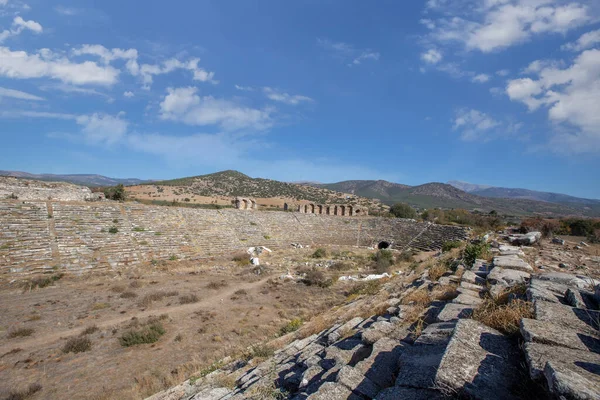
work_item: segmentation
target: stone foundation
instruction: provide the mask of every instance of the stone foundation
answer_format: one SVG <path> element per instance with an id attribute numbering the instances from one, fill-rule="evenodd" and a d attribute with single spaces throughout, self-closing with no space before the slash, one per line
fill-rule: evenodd
<path id="1" fill-rule="evenodd" d="M 408 220 L 371 217 L 357 218 L 283 212 L 257 212 L 247 213 L 232 209 L 214 210 L 140 205 L 135 203 L 91 202 L 0 201 L 0 274 L 7 278 L 17 274 L 26 274 L 61 268 L 76 272 L 91 270 L 113 269 L 146 261 L 175 258 L 180 259 L 198 259 L 227 254 L 259 245 L 273 249 L 286 248 L 292 243 L 315 246 L 324 245 L 375 246 L 384 239 L 396 249 L 413 248 L 423 250 L 438 250 L 445 241 L 466 239 L 466 230 L 460 227 L 436 225 Z"/>

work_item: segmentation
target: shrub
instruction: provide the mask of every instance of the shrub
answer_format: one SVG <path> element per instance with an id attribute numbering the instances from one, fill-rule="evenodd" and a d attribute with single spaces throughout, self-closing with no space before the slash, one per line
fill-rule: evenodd
<path id="1" fill-rule="evenodd" d="M 34 333 L 34 329 L 30 328 L 12 328 L 10 329 L 9 329 L 7 337 L 9 338 L 24 337 L 30 336 Z"/>
<path id="2" fill-rule="evenodd" d="M 397 257 L 397 261 L 407 262 L 411 262 L 414 260 L 412 252 L 408 251 L 404 251 Z"/>
<path id="3" fill-rule="evenodd" d="M 78 353 L 87 351 L 91 350 L 91 340 L 87 337 L 75 337 L 67 340 L 66 344 L 63 346 L 62 351 L 65 353 L 73 352 L 71 353 Z"/>
<path id="4" fill-rule="evenodd" d="M 489 245 L 486 243 L 477 243 L 475 244 L 468 244 L 465 248 L 463 252 L 463 259 L 466 265 L 466 266 L 470 267 L 474 264 L 475 260 L 481 257 L 485 253 L 489 250 Z"/>
<path id="5" fill-rule="evenodd" d="M 115 226 L 113 226 L 109 228 L 108 232 L 112 234 L 114 234 L 118 233 L 118 228 Z"/>
<path id="6" fill-rule="evenodd" d="M 459 248 L 461 246 L 461 242 L 457 241 L 447 241 L 443 243 L 442 248 L 442 252 L 447 252 L 455 248 Z"/>
<path id="7" fill-rule="evenodd" d="M 472 318 L 504 333 L 510 335 L 516 335 L 519 331 L 519 325 L 522 318 L 534 318 L 532 304 L 522 300 L 514 300 L 507 304 L 499 304 L 492 299 L 488 298 L 478 307 L 473 312 Z"/>
<path id="8" fill-rule="evenodd" d="M 333 283 L 332 279 L 328 279 L 323 272 L 315 268 L 314 268 L 307 271 L 303 280 L 304 283 L 309 286 L 318 286 L 324 288 L 331 286 Z"/>
<path id="9" fill-rule="evenodd" d="M 128 299 L 129 298 L 133 298 L 137 297 L 137 294 L 135 292 L 131 291 L 126 291 L 120 294 L 120 298 Z"/>
<path id="10" fill-rule="evenodd" d="M 398 218 L 403 218 L 412 219 L 416 218 L 417 214 L 415 210 L 409 205 L 404 203 L 395 203 L 390 209 L 390 214 Z"/>
<path id="11" fill-rule="evenodd" d="M 154 343 L 158 341 L 161 336 L 165 334 L 165 330 L 163 326 L 160 322 L 154 322 L 150 324 L 145 326 L 140 329 L 136 330 L 131 330 L 123 334 L 119 339 L 120 344 L 124 347 L 129 347 L 134 345 Z"/>
<path id="12" fill-rule="evenodd" d="M 294 332 L 300 328 L 303 322 L 301 318 L 294 318 L 286 324 L 280 328 L 279 334 L 282 336 L 288 333 Z"/>
<path id="13" fill-rule="evenodd" d="M 371 257 L 375 262 L 375 269 L 377 273 L 383 273 L 389 271 L 389 268 L 394 264 L 394 260 L 393 253 L 388 250 L 379 250 Z"/>
<path id="14" fill-rule="evenodd" d="M 82 336 L 92 334 L 98 331 L 100 329 L 95 325 L 93 325 L 86 328 L 82 331 L 80 335 Z"/>
<path id="15" fill-rule="evenodd" d="M 310 256 L 313 258 L 318 258 L 316 259 L 325 258 L 327 255 L 327 250 L 323 248 L 319 248 L 315 250 L 315 252 Z"/>
<path id="16" fill-rule="evenodd" d="M 123 184 L 118 184 L 117 186 L 105 188 L 104 191 L 105 197 L 108 199 L 119 201 L 124 201 L 126 198 L 126 194 L 125 189 Z"/>
<path id="17" fill-rule="evenodd" d="M 241 252 L 236 254 L 232 257 L 232 261 L 236 262 L 238 266 L 244 266 L 249 265 L 251 264 L 249 255 L 243 252 Z"/>
<path id="18" fill-rule="evenodd" d="M 445 264 L 440 262 L 441 263 L 437 263 L 431 267 L 430 268 L 428 272 L 429 277 L 432 281 L 436 281 L 446 273 L 449 269 Z"/>
<path id="19" fill-rule="evenodd" d="M 10 391 L 4 399 L 9 400 L 25 400 L 29 398 L 42 389 L 41 385 L 37 383 L 32 383 L 34 384 L 30 384 L 26 390 L 14 391 Z"/>
<path id="20" fill-rule="evenodd" d="M 274 355 L 274 350 L 272 347 L 265 345 L 260 345 L 256 346 L 253 346 L 250 351 L 246 358 L 249 360 L 249 359 L 256 358 L 268 358 Z M 297 330 L 299 328 L 297 328 L 293 330 Z"/>
<path id="21" fill-rule="evenodd" d="M 211 282 L 206 285 L 206 288 L 216 290 L 226 287 L 229 285 L 225 280 L 222 280 L 218 282 Z"/>
<path id="22" fill-rule="evenodd" d="M 104 302 L 101 302 L 93 304 L 92 309 L 93 310 L 101 310 L 110 307 L 110 304 Z"/>
<path id="23" fill-rule="evenodd" d="M 181 305 L 186 304 L 197 303 L 199 300 L 198 296 L 194 294 L 190 294 L 188 295 L 181 296 L 179 299 Z"/>

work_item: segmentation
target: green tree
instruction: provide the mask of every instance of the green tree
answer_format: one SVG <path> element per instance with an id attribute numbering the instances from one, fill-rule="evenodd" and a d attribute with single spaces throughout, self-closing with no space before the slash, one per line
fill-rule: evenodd
<path id="1" fill-rule="evenodd" d="M 123 184 L 119 184 L 113 187 L 106 188 L 104 192 L 106 198 L 109 199 L 119 201 L 124 201 L 126 198 L 126 194 L 125 189 Z"/>
<path id="2" fill-rule="evenodd" d="M 409 205 L 404 203 L 395 203 L 390 209 L 390 213 L 396 217 L 399 218 L 405 218 L 412 219 L 416 218 L 417 214 L 415 210 Z"/>

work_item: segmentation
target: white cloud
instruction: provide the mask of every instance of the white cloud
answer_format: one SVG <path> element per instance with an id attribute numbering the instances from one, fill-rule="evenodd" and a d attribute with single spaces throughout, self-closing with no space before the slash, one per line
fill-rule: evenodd
<path id="1" fill-rule="evenodd" d="M 121 141 L 127 132 L 128 122 L 122 119 L 121 120 L 122 112 L 116 116 L 100 113 L 95 113 L 90 115 L 84 115 L 76 117 L 76 121 L 82 128 L 82 132 L 86 141 L 93 144 L 100 144 L 111 145 Z"/>
<path id="2" fill-rule="evenodd" d="M 239 130 L 243 129 L 262 130 L 270 128 L 273 123 L 271 116 L 272 110 L 266 109 L 260 110 L 239 105 L 234 102 L 209 96 L 200 97 L 197 93 L 197 88 L 191 87 L 184 87 L 180 88 L 168 88 L 168 93 L 160 104 L 161 118 L 165 120 L 179 121 L 189 125 L 216 125 L 225 130 Z"/>
<path id="3" fill-rule="evenodd" d="M 25 30 L 29 30 L 37 34 L 42 33 L 43 29 L 41 25 L 37 22 L 32 20 L 25 21 L 22 17 L 18 16 L 13 19 L 12 28 L 0 32 L 0 43 L 1 43 L 10 37 L 19 35 L 21 33 Z"/>
<path id="4" fill-rule="evenodd" d="M 472 79 L 473 82 L 478 83 L 485 83 L 489 81 L 490 80 L 490 76 L 486 74 L 476 74 Z"/>
<path id="5" fill-rule="evenodd" d="M 474 2 L 466 0 L 452 2 L 440 1 L 428 2 L 428 8 L 432 11 L 441 11 L 441 17 L 436 20 L 430 20 L 425 24 L 432 30 L 428 37 L 435 42 L 445 42 L 452 41 L 462 43 L 467 50 L 478 50 L 484 52 L 489 52 L 499 50 L 528 41 L 533 37 L 545 34 L 563 34 L 571 30 L 585 25 L 594 21 L 595 17 L 591 8 L 585 4 L 580 3 L 554 0 L 489 0 L 481 2 Z"/>
<path id="6" fill-rule="evenodd" d="M 0 117 L 5 118 L 34 118 L 53 119 L 70 120 L 74 120 L 78 116 L 71 114 L 62 113 L 46 112 L 37 111 L 17 110 L 12 111 L 0 111 Z"/>
<path id="7" fill-rule="evenodd" d="M 496 73 L 497 75 L 503 77 L 508 76 L 510 74 L 510 70 L 507 69 L 497 70 Z"/>
<path id="8" fill-rule="evenodd" d="M 238 84 L 234 85 L 235 89 L 242 91 L 254 91 L 254 88 L 249 86 L 245 86 L 237 85 Z"/>
<path id="9" fill-rule="evenodd" d="M 69 16 L 73 16 L 79 14 L 80 10 L 75 8 L 62 6 L 59 5 L 54 8 L 56 12 L 62 15 Z"/>
<path id="10" fill-rule="evenodd" d="M 335 42 L 328 39 L 317 38 L 317 44 L 324 49 L 331 52 L 334 56 L 343 60 L 348 66 L 359 65 L 365 60 L 370 60 L 377 61 L 380 57 L 380 53 L 371 49 L 359 49 L 350 44 L 342 42 Z"/>
<path id="11" fill-rule="evenodd" d="M 443 56 L 441 52 L 435 49 L 430 49 L 425 52 L 421 54 L 421 59 L 427 63 L 432 64 L 436 64 L 440 62 L 442 60 Z"/>
<path id="12" fill-rule="evenodd" d="M 133 49 L 124 50 L 118 48 L 114 48 L 110 50 L 105 47 L 101 45 L 96 45 L 84 44 L 79 48 L 72 50 L 73 54 L 77 56 L 84 55 L 91 55 L 96 56 L 102 59 L 103 63 L 106 65 L 110 64 L 112 61 L 120 59 L 127 60 L 137 60 L 138 54 L 137 50 Z"/>
<path id="13" fill-rule="evenodd" d="M 541 63 L 536 72 L 536 79 L 524 78 L 509 81 L 506 91 L 511 100 L 523 103 L 532 111 L 545 107 L 548 111 L 548 119 L 553 123 L 563 125 L 568 130 L 562 129 L 553 140 L 558 151 L 586 152 L 600 151 L 600 114 L 597 109 L 600 102 L 600 49 L 592 49 L 583 52 L 575 58 L 572 64 L 565 68 L 558 67 L 558 63 Z"/>
<path id="14" fill-rule="evenodd" d="M 133 92 L 131 91 L 125 91 L 123 94 L 123 96 L 127 98 L 131 98 L 135 96 Z"/>
<path id="15" fill-rule="evenodd" d="M 189 70 L 193 75 L 193 80 L 204 82 L 209 82 L 215 84 L 219 82 L 214 79 L 214 72 L 209 72 L 198 66 L 200 59 L 196 58 L 190 59 L 189 61 L 183 62 L 174 58 L 172 58 L 165 61 L 161 64 L 157 64 L 153 65 L 149 64 L 143 64 L 139 67 L 136 62 L 128 66 L 129 71 L 135 76 L 140 75 L 144 86 L 147 90 L 153 82 L 153 76 L 170 73 L 178 69 Z"/>
<path id="16" fill-rule="evenodd" d="M 23 20 L 23 18 L 19 16 L 18 16 L 14 18 L 13 25 L 17 27 L 17 29 L 27 29 L 32 31 L 36 33 L 41 33 L 43 30 L 42 26 L 37 22 L 32 20 L 27 21 Z"/>
<path id="17" fill-rule="evenodd" d="M 11 89 L 0 87 L 0 98 L 5 97 L 17 99 L 21 100 L 25 100 L 40 101 L 45 100 L 44 98 L 37 96 L 24 92 L 12 89 Z"/>
<path id="18" fill-rule="evenodd" d="M 65 57 L 58 55 L 47 49 L 42 49 L 34 54 L 30 54 L 24 51 L 12 51 L 6 47 L 0 47 L 0 76 L 16 79 L 49 78 L 59 80 L 65 83 L 80 85 L 88 84 L 99 85 L 111 85 L 117 82 L 119 71 L 111 66 L 100 66 L 94 62 L 88 61 L 80 63 L 76 63 L 69 60 Z"/>
<path id="19" fill-rule="evenodd" d="M 309 97 L 301 95 L 291 95 L 287 93 L 279 91 L 275 89 L 268 87 L 264 87 L 263 91 L 267 97 L 271 100 L 291 105 L 297 105 L 303 102 L 313 102 L 314 100 Z"/>
<path id="20" fill-rule="evenodd" d="M 453 130 L 460 131 L 462 140 L 471 141 L 479 139 L 486 140 L 490 138 L 483 135 L 489 135 L 491 130 L 500 126 L 500 123 L 485 113 L 482 112 L 475 109 L 462 109 L 457 112 L 454 121 Z"/>
<path id="21" fill-rule="evenodd" d="M 562 50 L 579 51 L 588 49 L 594 47 L 600 43 L 600 29 L 591 31 L 584 34 L 575 42 L 566 44 L 562 46 Z"/>

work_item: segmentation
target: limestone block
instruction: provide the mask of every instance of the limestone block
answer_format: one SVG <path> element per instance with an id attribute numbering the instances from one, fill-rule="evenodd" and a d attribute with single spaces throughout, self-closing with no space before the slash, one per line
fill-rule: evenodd
<path id="1" fill-rule="evenodd" d="M 499 256 L 493 258 L 493 265 L 496 267 L 500 267 L 510 269 L 514 269 L 523 271 L 528 272 L 533 272 L 533 267 L 519 257 L 514 255 L 507 256 Z"/>
<path id="2" fill-rule="evenodd" d="M 518 284 L 527 282 L 530 278 L 531 275 L 527 272 L 522 271 L 513 269 L 507 269 L 496 266 L 491 271 L 487 278 L 488 282 L 494 285 L 501 284 L 509 287 Z"/>
<path id="3" fill-rule="evenodd" d="M 518 371 L 519 365 L 519 350 L 517 345 L 501 333 L 474 320 L 465 319 L 458 321 L 453 336 L 448 345 L 439 366 L 436 376 L 436 384 L 465 394 L 469 397 L 477 399 L 519 399 L 512 391 L 518 383 L 520 378 Z"/>
<path id="4" fill-rule="evenodd" d="M 550 361 L 545 364 L 544 373 L 549 389 L 557 398 L 576 399 L 600 399 L 600 379 L 597 378 L 600 376 L 600 365 L 596 364 L 592 364 L 588 366 L 590 374 L 583 374 L 580 368 L 575 365 L 567 365 Z"/>
<path id="5" fill-rule="evenodd" d="M 600 374 L 589 371 L 595 365 L 600 365 L 600 354 L 587 351 L 576 350 L 564 347 L 548 345 L 539 343 L 527 342 L 524 347 L 526 360 L 531 378 L 535 380 L 544 378 L 544 369 L 548 361 L 557 366 L 566 366 L 594 382 L 596 387 L 600 387 Z"/>
<path id="6" fill-rule="evenodd" d="M 420 389 L 403 387 L 395 386 L 382 390 L 377 396 L 374 400 L 404 400 L 402 399 L 411 400 L 443 400 L 448 398 L 444 396 L 438 391 L 427 389 Z"/>
<path id="7" fill-rule="evenodd" d="M 381 388 L 364 375 L 358 370 L 352 366 L 346 365 L 340 369 L 337 377 L 337 381 L 355 393 L 369 398 L 373 398 L 377 395 Z"/>
<path id="8" fill-rule="evenodd" d="M 461 304 L 447 303 L 437 317 L 437 322 L 447 322 L 459 319 L 460 318 L 469 318 L 473 311 L 473 307 L 471 306 Z"/>
<path id="9" fill-rule="evenodd" d="M 399 363 L 400 367 L 396 382 L 396 386 L 403 386 L 415 388 L 424 388 L 422 389 L 434 388 L 436 373 L 445 349 L 445 345 L 427 345 L 425 346 L 417 346 L 407 347 L 401 354 Z"/>
<path id="10" fill-rule="evenodd" d="M 547 321 L 563 327 L 566 329 L 572 329 L 593 334 L 599 329 L 600 316 L 600 312 L 591 310 L 571 307 L 566 305 L 538 300 L 534 304 L 534 310 L 537 321 Z"/>
<path id="11" fill-rule="evenodd" d="M 434 323 L 427 326 L 422 332 L 418 339 L 414 343 L 415 346 L 420 345 L 446 345 L 449 341 L 456 325 L 455 320 L 450 322 L 444 322 Z"/>

